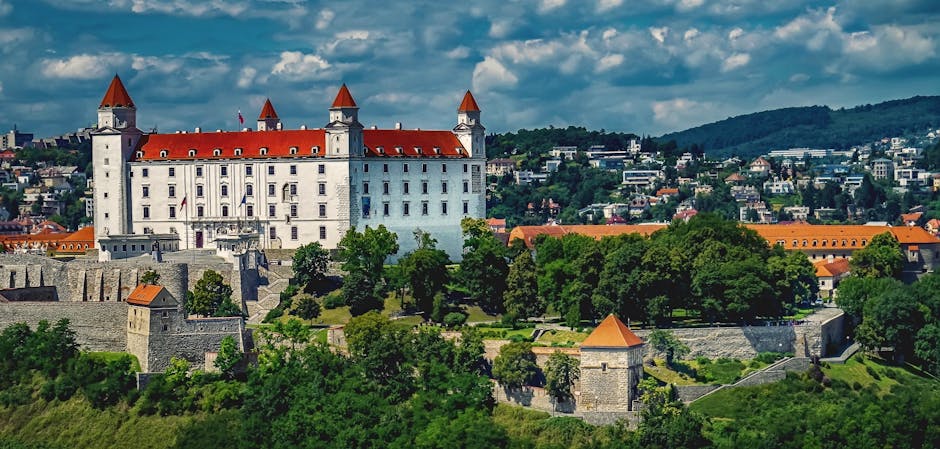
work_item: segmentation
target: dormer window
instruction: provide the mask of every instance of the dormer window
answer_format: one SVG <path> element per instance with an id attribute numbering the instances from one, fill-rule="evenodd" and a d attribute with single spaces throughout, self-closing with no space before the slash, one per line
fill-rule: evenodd
<path id="1" fill-rule="evenodd" d="M 136 152 L 136 156 L 139 160 L 139 158 L 143 158 L 144 152 L 142 151 L 138 151 Z"/>
<path id="2" fill-rule="evenodd" d="M 260 155 L 264 156 L 268 154 L 268 148 L 264 147 L 263 147 L 261 148 L 260 149 Z"/>
<path id="3" fill-rule="evenodd" d="M 213 150 L 213 156 L 217 157 L 221 156 L 222 150 L 219 148 L 217 148 Z"/>
<path id="4" fill-rule="evenodd" d="M 319 153 L 320 147 L 318 146 L 313 146 L 311 149 L 311 154 L 313 154 L 315 155 Z"/>
<path id="5" fill-rule="evenodd" d="M 298 151 L 298 148 L 294 146 L 295 147 L 290 147 L 289 152 L 290 155 L 296 155 Z"/>
<path id="6" fill-rule="evenodd" d="M 242 148 L 235 148 L 234 151 L 234 155 L 237 156 L 241 156 L 242 154 Z"/>
<path id="7" fill-rule="evenodd" d="M 399 146 L 398 145 L 395 149 L 398 155 L 403 153 L 403 148 Z"/>
<path id="8" fill-rule="evenodd" d="M 160 157 L 162 158 L 166 158 L 168 154 L 168 151 L 166 150 L 161 150 L 160 153 Z"/>
<path id="9" fill-rule="evenodd" d="M 414 149 L 418 155 L 421 155 L 422 153 L 422 148 L 420 147 L 414 147 Z"/>
<path id="10" fill-rule="evenodd" d="M 441 154 L 441 150 L 440 147 L 434 147 L 433 150 L 436 155 L 440 155 Z"/>
<path id="11" fill-rule="evenodd" d="M 462 155 L 463 153 L 463 148 L 457 147 L 455 149 L 458 155 Z"/>

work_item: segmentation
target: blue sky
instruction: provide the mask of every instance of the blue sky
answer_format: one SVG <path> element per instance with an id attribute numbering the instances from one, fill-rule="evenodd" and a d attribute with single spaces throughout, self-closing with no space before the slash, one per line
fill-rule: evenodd
<path id="1" fill-rule="evenodd" d="M 781 107 L 820 104 L 850 106 L 918 95 L 940 95 L 940 4 L 935 0 L 846 0 L 829 2 L 746 0 L 725 1 L 695 0 L 475 0 L 471 2 L 357 0 L 322 2 L 294 0 L 0 0 L 0 130 L 17 127 L 44 137 L 94 123 L 96 107 L 114 73 L 119 73 L 138 107 L 138 126 L 168 132 L 178 129 L 234 129 L 239 108 L 250 125 L 269 96 L 287 128 L 320 127 L 327 122 L 327 108 L 341 83 L 346 82 L 359 105 L 362 124 L 388 128 L 401 121 L 406 128 L 447 129 L 455 124 L 455 110 L 465 89 L 471 89 L 483 111 L 483 122 L 492 133 L 534 127 L 574 125 L 656 135 L 746 113 Z"/>

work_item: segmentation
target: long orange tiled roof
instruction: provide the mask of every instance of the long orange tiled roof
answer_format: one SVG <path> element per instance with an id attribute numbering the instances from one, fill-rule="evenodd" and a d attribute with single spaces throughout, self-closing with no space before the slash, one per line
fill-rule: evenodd
<path id="1" fill-rule="evenodd" d="M 136 305 L 149 306 L 164 288 L 164 287 L 158 285 L 140 284 L 136 288 L 127 298 L 127 303 Z"/>
<path id="2" fill-rule="evenodd" d="M 510 241 L 521 238 L 529 248 L 533 246 L 535 237 L 542 235 L 547 235 L 555 237 L 560 237 L 567 234 L 577 234 L 589 236 L 599 240 L 604 237 L 635 233 L 645 236 L 649 236 L 654 232 L 667 227 L 667 224 L 651 224 L 647 225 L 554 225 L 532 226 L 516 226 L 510 233 Z"/>
<path id="3" fill-rule="evenodd" d="M 816 277 L 835 277 L 849 272 L 850 270 L 849 260 L 845 258 L 837 258 L 832 261 L 826 260 L 821 260 L 815 263 L 816 273 Z"/>
<path id="4" fill-rule="evenodd" d="M 331 106 L 332 108 L 353 107 L 357 107 L 357 106 L 350 93 L 347 87 L 344 83 L 341 87 L 336 96 Z"/>
<path id="5" fill-rule="evenodd" d="M 611 314 L 600 323 L 588 337 L 580 345 L 581 348 L 592 347 L 611 348 L 628 347 L 642 345 L 643 341 L 631 331 L 615 316 Z"/>
<path id="6" fill-rule="evenodd" d="M 323 129 L 303 130 L 219 132 L 164 134 L 143 135 L 137 148 L 142 154 L 138 157 L 135 150 L 131 160 L 148 161 L 208 159 L 275 158 L 282 157 L 321 157 L 325 155 L 325 133 Z M 452 131 L 426 130 L 379 130 L 367 129 L 362 131 L 367 157 L 440 157 L 459 158 L 470 157 Z M 236 149 L 241 149 L 241 155 L 236 156 Z M 291 147 L 296 148 L 295 154 L 291 154 Z M 266 154 L 262 156 L 262 148 L 266 148 Z M 165 149 L 167 153 L 165 157 L 160 156 Z M 190 155 L 190 150 L 195 150 L 194 155 Z M 400 154 L 396 148 L 401 148 Z"/>
<path id="7" fill-rule="evenodd" d="M 461 103 L 458 108 L 458 112 L 479 112 L 480 110 L 478 105 L 470 91 L 468 90 L 465 95 Z"/>
<path id="8" fill-rule="evenodd" d="M 110 107 L 126 107 L 130 108 L 134 107 L 133 101 L 130 97 L 118 75 L 115 75 L 111 83 L 100 104 L 99 108 Z"/>

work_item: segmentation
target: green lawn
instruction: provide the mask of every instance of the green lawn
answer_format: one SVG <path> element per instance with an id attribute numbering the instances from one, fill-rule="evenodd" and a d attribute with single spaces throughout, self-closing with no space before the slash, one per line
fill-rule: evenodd
<path id="1" fill-rule="evenodd" d="M 590 332 L 579 332 L 563 330 L 549 330 L 543 334 L 535 343 L 547 346 L 561 346 L 570 347 L 577 346 L 587 338 Z"/>
<path id="2" fill-rule="evenodd" d="M 694 385 L 731 384 L 758 370 L 765 368 L 769 364 L 754 360 L 748 360 L 740 361 L 732 359 L 724 359 L 710 360 L 706 363 L 702 360 L 683 360 L 675 362 L 675 367 L 667 367 L 664 360 L 656 359 L 656 366 L 644 365 L 644 372 L 648 375 L 657 379 L 664 383 L 679 385 Z"/>
<path id="3" fill-rule="evenodd" d="M 125 352 L 88 352 L 87 354 L 93 359 L 107 362 L 112 361 L 116 361 L 126 357 L 131 358 L 131 368 L 133 372 L 141 372 L 139 361 L 136 356 Z"/>

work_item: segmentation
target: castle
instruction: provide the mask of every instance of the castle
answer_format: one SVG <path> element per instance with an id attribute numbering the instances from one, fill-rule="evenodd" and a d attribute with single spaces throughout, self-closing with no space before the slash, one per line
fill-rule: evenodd
<path id="1" fill-rule="evenodd" d="M 359 109 L 348 88 L 343 84 L 328 111 L 328 123 L 320 129 L 285 130 L 270 100 L 265 103 L 258 118 L 256 130 L 202 132 L 198 127 L 193 133 L 147 134 L 136 127 L 136 106 L 118 76 L 114 77 L 98 108 L 98 127 L 92 135 L 95 241 L 102 261 L 182 249 L 219 248 L 292 249 L 311 242 L 320 242 L 325 248 L 334 249 L 349 228 L 382 225 L 399 235 L 400 255 L 416 247 L 411 236 L 417 227 L 430 234 L 452 258 L 459 261 L 462 248 L 461 219 L 485 217 L 484 128 L 480 120 L 481 110 L 468 90 L 457 110 L 457 125 L 450 131 L 364 128 L 359 119 Z"/>

